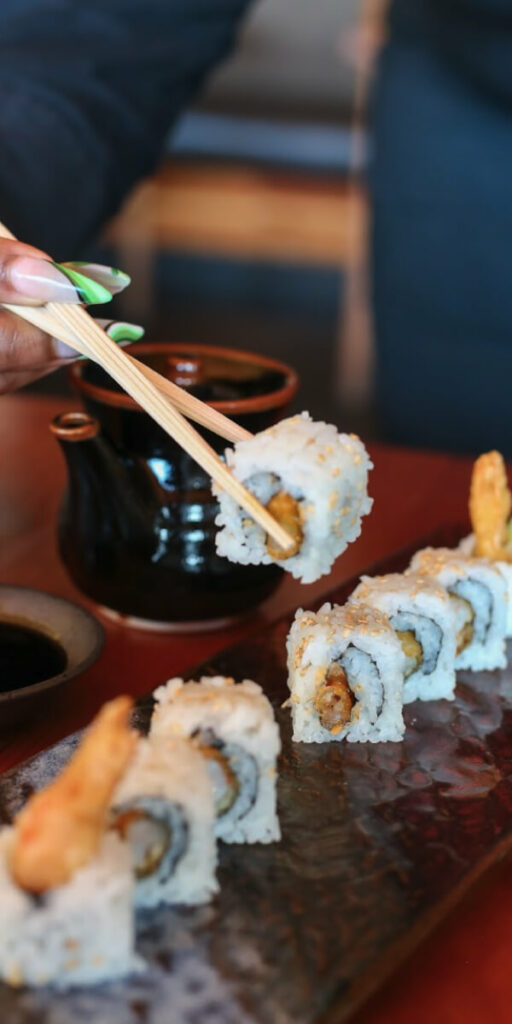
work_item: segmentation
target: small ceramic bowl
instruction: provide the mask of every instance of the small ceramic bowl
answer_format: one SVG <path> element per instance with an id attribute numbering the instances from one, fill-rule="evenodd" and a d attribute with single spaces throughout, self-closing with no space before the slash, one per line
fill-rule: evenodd
<path id="1" fill-rule="evenodd" d="M 47 713 L 48 703 L 55 690 L 87 669 L 101 654 L 104 643 L 104 630 L 92 615 L 80 607 L 64 599 L 25 587 L 0 585 L 0 623 L 5 622 L 35 630 L 57 643 L 66 655 L 66 666 L 60 673 L 37 683 L 8 689 L 0 689 L 0 732 L 26 721 L 39 712 Z M 4 687 L 8 680 L 0 679 L 0 687 Z"/>

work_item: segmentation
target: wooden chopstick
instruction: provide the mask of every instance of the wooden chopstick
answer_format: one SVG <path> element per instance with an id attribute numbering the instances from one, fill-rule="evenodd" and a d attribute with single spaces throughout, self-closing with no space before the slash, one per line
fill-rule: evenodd
<path id="1" fill-rule="evenodd" d="M 165 395 L 171 400 L 174 406 L 188 418 L 203 426 L 224 439 L 234 442 L 250 439 L 253 435 L 244 428 L 220 412 L 190 394 L 182 388 L 166 378 L 150 367 L 133 357 L 129 352 L 125 351 L 126 357 L 141 369 L 145 377 L 149 380 Z"/>
<path id="2" fill-rule="evenodd" d="M 82 307 L 49 302 L 48 308 L 58 319 L 76 333 L 96 360 L 138 403 L 217 483 L 224 490 L 233 497 L 264 530 L 274 538 L 277 544 L 285 550 L 293 545 L 293 540 L 287 532 L 228 469 L 215 452 L 141 371 L 135 361 L 128 360 L 125 353 L 112 341 Z"/>
<path id="3" fill-rule="evenodd" d="M 207 428 L 214 433 L 228 441 L 235 442 L 252 438 L 252 434 L 217 410 L 210 407 L 152 369 L 134 358 L 130 353 L 126 351 L 127 358 L 136 363 L 145 376 L 155 384 L 173 403 L 184 415 Z M 45 306 L 25 306 L 3 303 L 3 307 L 74 348 L 83 355 L 89 355 L 78 337 L 64 325 L 56 321 Z"/>
<path id="4" fill-rule="evenodd" d="M 294 544 L 289 534 L 254 496 L 231 472 L 215 452 L 142 371 L 138 362 L 129 358 L 108 336 L 82 307 L 51 302 L 43 307 L 57 324 L 70 329 L 70 343 L 80 352 L 96 360 L 138 403 L 212 478 L 222 490 L 226 491 L 285 552 Z M 17 315 L 24 316 L 38 307 L 16 306 Z M 12 238 L 12 234 L 0 224 L 0 234 Z"/>
<path id="5" fill-rule="evenodd" d="M 219 436 L 231 442 L 250 439 L 253 435 L 238 424 L 188 393 L 183 389 L 141 362 L 135 360 L 144 374 L 165 394 L 172 400 L 174 404 L 184 415 L 207 428 Z M 4 303 L 3 307 L 74 348 L 83 355 L 88 355 L 76 334 L 68 332 L 64 325 L 56 324 L 46 306 L 26 306 Z M 0 221 L 0 236 L 15 240 L 15 236 Z M 126 353 L 127 358 L 134 360 L 130 353 Z"/>

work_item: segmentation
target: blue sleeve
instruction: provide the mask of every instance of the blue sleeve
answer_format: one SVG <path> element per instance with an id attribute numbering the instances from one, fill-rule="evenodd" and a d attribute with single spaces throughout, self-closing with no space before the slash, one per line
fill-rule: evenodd
<path id="1" fill-rule="evenodd" d="M 481 99 L 500 108 L 510 108 L 512 104 L 512 0 L 393 0 L 391 11 L 391 36 L 404 43 L 419 41 L 430 48 L 431 53 L 443 62 L 448 72 L 460 80 L 463 87 L 474 89 Z"/>
<path id="2" fill-rule="evenodd" d="M 209 71 L 231 48 L 240 17 L 249 5 L 249 0 L 2 0 L 0 7 L 0 218 L 22 239 L 52 251 L 58 258 L 72 258 L 76 250 L 119 206 L 133 184 L 154 170 L 170 127 Z"/>

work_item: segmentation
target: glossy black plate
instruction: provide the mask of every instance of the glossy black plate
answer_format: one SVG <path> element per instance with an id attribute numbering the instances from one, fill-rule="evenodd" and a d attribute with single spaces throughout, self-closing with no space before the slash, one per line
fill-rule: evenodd
<path id="1" fill-rule="evenodd" d="M 150 965 L 146 974 L 129 981 L 64 995 L 45 992 L 12 991 L 0 985 L 0 1020 L 15 1024 L 259 1024 L 317 1024 L 344 1020 L 461 896 L 468 887 L 512 842 L 512 670 L 500 672 L 459 675 L 456 702 L 417 703 L 406 708 L 407 734 L 402 744 L 337 744 L 305 746 L 291 744 L 287 712 L 278 711 L 284 740 L 279 782 L 279 802 L 283 841 L 268 847 L 222 847 L 220 858 L 221 894 L 211 905 L 197 910 L 164 908 L 139 918 L 139 949 Z M 278 709 L 286 694 L 284 643 L 289 621 L 282 620 L 189 673 L 223 674 L 259 680 Z M 66 761 L 76 739 L 72 737 L 1 778 L 0 793 L 4 820 Z M 413 553 L 411 548 L 379 565 L 379 571 L 400 571 Z M 138 706 L 138 723 L 146 727 L 152 702 L 148 700 Z M 441 531 L 429 540 L 436 544 L 453 543 L 453 531 Z M 329 597 L 343 602 L 356 581 L 351 581 Z"/>

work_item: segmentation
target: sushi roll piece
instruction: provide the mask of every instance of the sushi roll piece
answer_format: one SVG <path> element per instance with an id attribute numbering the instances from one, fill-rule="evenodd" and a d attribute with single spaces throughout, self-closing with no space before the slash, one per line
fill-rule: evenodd
<path id="1" fill-rule="evenodd" d="M 141 968 L 141 963 L 134 955 L 134 917 L 133 912 L 134 882 L 130 852 L 127 846 L 114 835 L 105 834 L 95 858 L 75 872 L 67 883 L 39 894 L 32 894 L 15 883 L 10 867 L 15 840 L 15 829 L 5 827 L 0 834 L 0 977 L 11 986 L 53 986 L 61 990 L 80 985 L 89 985 L 124 976 Z"/>
<path id="2" fill-rule="evenodd" d="M 267 843 L 281 839 L 276 807 L 276 763 L 280 748 L 280 736 L 271 705 L 258 684 L 248 679 L 236 684 L 233 679 L 222 677 L 204 677 L 197 682 L 173 679 L 154 693 L 156 704 L 151 724 L 150 737 L 167 737 L 179 735 L 189 738 L 203 757 L 213 786 L 216 819 L 215 832 L 218 838 L 229 843 Z"/>
<path id="3" fill-rule="evenodd" d="M 435 581 L 411 572 L 404 574 L 390 574 L 378 577 L 363 577 L 350 599 L 350 603 L 361 601 L 386 614 L 399 639 L 406 658 L 403 696 L 404 704 L 416 700 L 453 699 L 456 680 L 455 669 L 456 642 L 454 609 L 447 591 Z"/>
<path id="4" fill-rule="evenodd" d="M 400 741 L 404 733 L 402 709 L 403 679 L 406 660 L 399 639 L 383 613 L 360 603 L 341 607 L 325 604 L 317 613 L 298 610 L 287 639 L 289 704 L 291 710 L 294 740 L 305 743 L 334 741 L 365 742 Z"/>
<path id="5" fill-rule="evenodd" d="M 505 634 L 506 638 L 512 638 L 512 562 L 507 562 L 500 559 L 492 559 L 492 563 L 498 570 L 504 579 L 506 586 L 506 627 Z M 476 557 L 476 553 L 475 538 L 474 534 L 470 534 L 461 541 L 457 550 L 464 556 L 469 558 Z"/>
<path id="6" fill-rule="evenodd" d="M 118 837 L 107 832 L 108 805 L 113 792 L 134 753 L 137 736 L 128 726 L 132 703 L 131 698 L 118 698 L 103 707 L 65 769 L 51 784 L 31 797 L 12 826 L 0 832 L 0 975 L 9 985 L 52 986 L 63 989 L 78 985 L 89 985 L 125 975 L 142 966 L 134 952 L 133 896 L 134 882 L 130 850 Z"/>
<path id="7" fill-rule="evenodd" d="M 362 517 L 371 511 L 372 501 L 367 492 L 369 471 L 372 465 L 364 445 L 356 435 L 339 434 L 334 426 L 312 421 L 307 412 L 280 422 L 248 440 L 239 442 L 225 453 L 227 464 L 233 472 L 293 537 L 294 545 L 284 553 L 230 496 L 213 485 L 221 507 L 215 522 L 219 528 L 216 538 L 217 553 L 231 561 L 245 564 L 278 564 L 307 584 L 329 572 L 335 560 L 360 533 Z"/>
<path id="8" fill-rule="evenodd" d="M 512 638 L 512 547 L 511 514 L 512 499 L 508 483 L 505 464 L 502 455 L 496 451 L 491 451 L 480 456 L 475 462 L 472 475 L 469 508 L 471 523 L 473 532 L 460 543 L 459 550 L 465 555 L 477 557 L 486 557 L 498 568 L 504 579 L 507 587 L 507 613 L 506 636 Z"/>
<path id="9" fill-rule="evenodd" d="M 207 902 L 218 890 L 215 872 L 217 860 L 214 827 L 215 818 L 212 786 L 205 762 L 198 751 L 186 739 L 154 737 L 140 740 L 135 757 L 114 795 L 109 824 L 131 846 L 136 882 L 135 899 L 137 907 L 153 907 L 163 903 L 199 904 Z"/>
<path id="10" fill-rule="evenodd" d="M 455 612 L 456 648 L 455 669 L 490 670 L 506 667 L 505 637 L 507 620 L 507 585 L 498 568 L 486 559 L 467 557 L 456 551 L 446 548 L 427 548 L 416 553 L 411 562 L 411 569 L 436 580 L 449 592 Z"/>

